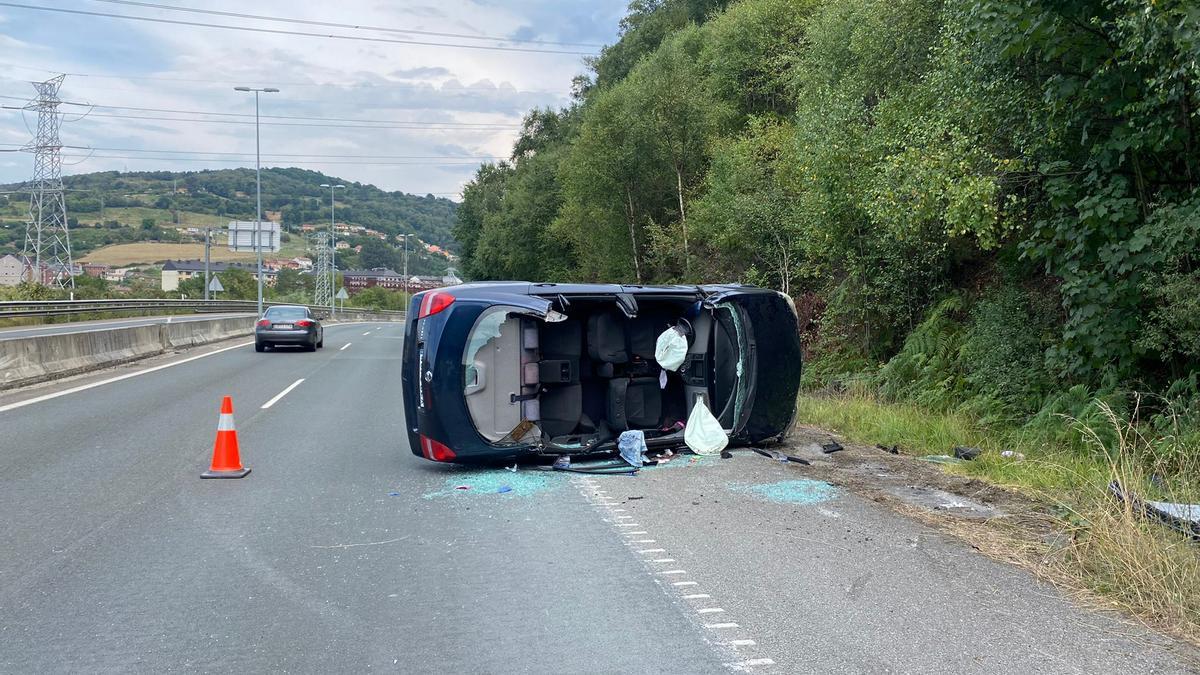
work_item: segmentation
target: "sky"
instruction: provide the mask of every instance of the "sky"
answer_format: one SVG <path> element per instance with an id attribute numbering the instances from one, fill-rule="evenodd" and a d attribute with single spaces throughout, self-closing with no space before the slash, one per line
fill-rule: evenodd
<path id="1" fill-rule="evenodd" d="M 586 72 L 585 56 L 614 41 L 628 0 L 347 0 L 321 3 L 303 0 L 144 0 L 150 4 L 373 27 L 369 30 L 182 12 L 111 0 L 22 0 L 16 4 L 261 29 L 355 36 L 372 40 L 347 40 L 159 23 L 0 6 L 0 105 L 21 107 L 35 94 L 31 82 L 67 73 L 60 94 L 63 105 L 62 144 L 65 175 L 97 171 L 184 170 L 254 166 L 254 94 L 235 92 L 233 86 L 276 87 L 281 92 L 261 94 L 261 115 L 261 128 L 262 166 L 298 166 L 387 189 L 457 198 L 481 160 L 508 156 L 524 113 L 532 107 L 566 105 L 573 76 Z M 27 111 L 0 109 L 0 184 L 29 180 L 33 170 L 33 154 L 12 151 L 31 141 L 38 115 Z M 497 38 L 503 41 L 401 33 L 399 29 Z M 463 44 L 573 53 L 538 53 L 465 48 Z M 390 41 L 432 42 L 456 46 L 398 44 Z"/>

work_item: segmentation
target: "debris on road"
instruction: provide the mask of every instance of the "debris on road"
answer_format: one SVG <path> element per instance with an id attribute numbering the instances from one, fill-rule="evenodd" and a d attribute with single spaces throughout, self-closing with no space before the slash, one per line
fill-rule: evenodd
<path id="1" fill-rule="evenodd" d="M 790 455 L 774 450 L 764 450 L 756 448 L 751 448 L 755 453 L 773 459 L 782 463 L 792 462 L 804 465 L 811 465 L 811 462 L 798 456 Z"/>
<path id="2" fill-rule="evenodd" d="M 468 490 L 472 489 L 470 485 L 464 485 L 456 485 L 453 489 L 460 490 Z"/>
<path id="3" fill-rule="evenodd" d="M 621 458 L 634 468 L 640 468 L 649 460 L 646 456 L 648 449 L 645 440 L 644 432 L 639 430 L 629 430 L 621 433 L 618 438 L 618 448 Z"/>
<path id="4" fill-rule="evenodd" d="M 502 486 L 497 489 L 496 493 L 507 493 L 512 492 L 512 487 L 510 486 Z"/>
<path id="5" fill-rule="evenodd" d="M 831 454 L 846 449 L 841 444 L 835 441 L 831 441 L 821 445 L 821 448 L 824 454 Z"/>
<path id="6" fill-rule="evenodd" d="M 1005 450 L 1000 453 L 1001 457 L 1012 459 L 1016 461 L 1021 461 L 1025 459 L 1025 455 L 1022 453 L 1009 450 Z"/>
<path id="7" fill-rule="evenodd" d="M 772 483 L 752 485 L 744 485 L 732 484 L 726 487 L 736 492 L 748 493 L 765 500 L 778 503 L 805 504 L 815 504 L 827 501 L 840 495 L 840 490 L 829 483 L 823 481 L 808 479 L 795 479 Z"/>
<path id="8" fill-rule="evenodd" d="M 889 447 L 881 444 L 877 444 L 876 448 L 893 455 L 897 455 L 900 454 L 898 445 L 893 445 Z"/>
<path id="9" fill-rule="evenodd" d="M 943 464 L 960 464 L 964 462 L 964 460 L 960 458 L 947 455 L 927 455 L 923 456 L 917 457 L 918 460 Z"/>
<path id="10" fill-rule="evenodd" d="M 1149 519 L 1156 520 L 1176 531 L 1200 542 L 1200 504 L 1193 504 L 1144 500 L 1131 491 L 1125 490 L 1118 481 L 1112 481 L 1109 485 L 1109 491 L 1115 498 L 1127 504 L 1137 513 Z"/>
<path id="11" fill-rule="evenodd" d="M 982 454 L 982 450 L 976 447 L 962 446 L 953 447 L 953 456 L 959 459 L 969 461 L 975 460 L 977 458 Z"/>

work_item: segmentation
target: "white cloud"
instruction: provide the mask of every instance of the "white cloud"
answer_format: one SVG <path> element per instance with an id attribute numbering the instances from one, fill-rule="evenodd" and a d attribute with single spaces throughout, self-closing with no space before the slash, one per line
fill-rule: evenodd
<path id="1" fill-rule="evenodd" d="M 65 99 L 129 107 L 253 113 L 253 96 L 232 91 L 233 84 L 279 87 L 282 93 L 262 95 L 263 114 L 421 122 L 441 122 L 506 125 L 504 129 L 364 129 L 263 125 L 262 142 L 264 154 L 367 155 L 507 155 L 523 113 L 533 106 L 565 105 L 572 76 L 584 70 L 579 56 L 388 44 L 242 32 L 93 18 L 56 24 L 62 40 L 48 43 L 26 13 L 13 9 L 8 23 L 0 22 L 0 95 L 31 96 L 28 80 L 49 74 L 3 67 L 3 63 L 59 69 L 76 73 L 137 75 L 147 79 L 110 79 L 70 75 L 62 91 Z M 625 0 L 598 0 L 589 5 L 551 0 L 445 0 L 435 5 L 402 7 L 376 0 L 325 4 L 262 0 L 249 9 L 240 0 L 212 0 L 196 7 L 269 15 L 464 34 L 529 35 L 534 39 L 585 42 L 611 42 Z M 253 153 L 254 126 L 104 117 L 113 114 L 166 118 L 168 114 L 97 108 L 84 120 L 63 125 L 64 143 L 96 147 Z M 295 164 L 388 189 L 420 193 L 457 192 L 474 171 L 474 164 L 449 166 L 439 163 L 384 166 L 333 157 L 324 164 Z M 237 164 L 174 161 L 168 158 L 110 159 L 98 156 L 139 154 L 97 150 L 95 156 L 71 171 L 218 168 Z M 0 115 L 0 142 L 24 142 L 29 136 L 18 115 Z M 314 32 L 355 32 L 213 17 L 211 22 Z M 124 7 L 119 13 L 208 21 L 207 17 Z M 461 39 L 360 32 L 390 39 L 488 44 Z M 26 167 L 0 167 L 0 183 L 23 180 L 33 164 L 30 157 Z M 6 43 L 63 45 L 40 51 L 7 48 Z M 285 159 L 269 158 L 263 164 L 288 165 Z M 578 48 L 545 46 L 539 48 L 583 51 Z"/>

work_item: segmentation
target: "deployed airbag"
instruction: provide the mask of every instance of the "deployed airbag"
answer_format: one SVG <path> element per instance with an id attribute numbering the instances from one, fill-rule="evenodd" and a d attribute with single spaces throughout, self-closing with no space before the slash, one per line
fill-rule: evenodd
<path id="1" fill-rule="evenodd" d="M 702 398 L 698 397 L 687 422 L 684 434 L 684 439 L 687 446 L 696 453 L 700 455 L 717 455 L 728 445 L 728 437 L 718 420 L 714 417 L 705 404 Z"/>
<path id="2" fill-rule="evenodd" d="M 678 329 L 673 327 L 660 334 L 656 342 L 655 359 L 664 370 L 676 371 L 682 365 L 687 355 L 688 347 L 686 338 L 680 333 Z"/>

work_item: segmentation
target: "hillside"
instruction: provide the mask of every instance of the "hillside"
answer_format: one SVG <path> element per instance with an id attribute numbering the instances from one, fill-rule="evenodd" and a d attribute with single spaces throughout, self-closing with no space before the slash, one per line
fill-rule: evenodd
<path id="1" fill-rule="evenodd" d="M 73 250 L 78 258 L 104 246 L 153 241 L 175 243 L 180 240 L 171 225 L 194 227 L 221 225 L 232 219 L 253 219 L 255 204 L 255 174 L 251 168 L 184 172 L 101 172 L 66 177 L 68 215 L 76 228 L 72 233 Z M 313 171 L 291 168 L 273 168 L 262 170 L 263 211 L 279 213 L 286 232 L 297 235 L 302 224 L 327 224 L 330 219 L 329 191 L 321 183 L 344 184 L 346 188 L 337 192 L 337 222 L 360 225 L 388 235 L 389 250 L 395 248 L 397 234 L 414 233 L 423 241 L 453 251 L 458 248 L 450 233 L 457 205 L 449 199 L 384 191 L 374 186 L 348 181 Z M 10 194 L 0 205 L 0 253 L 20 250 L 27 205 L 23 194 Z M 303 251 L 303 243 L 298 239 L 285 249 Z M 418 255 L 409 261 L 419 269 L 427 267 Z M 20 185 L 0 186 L 0 192 L 22 189 Z M 428 261 L 436 268 L 439 261 Z"/>

